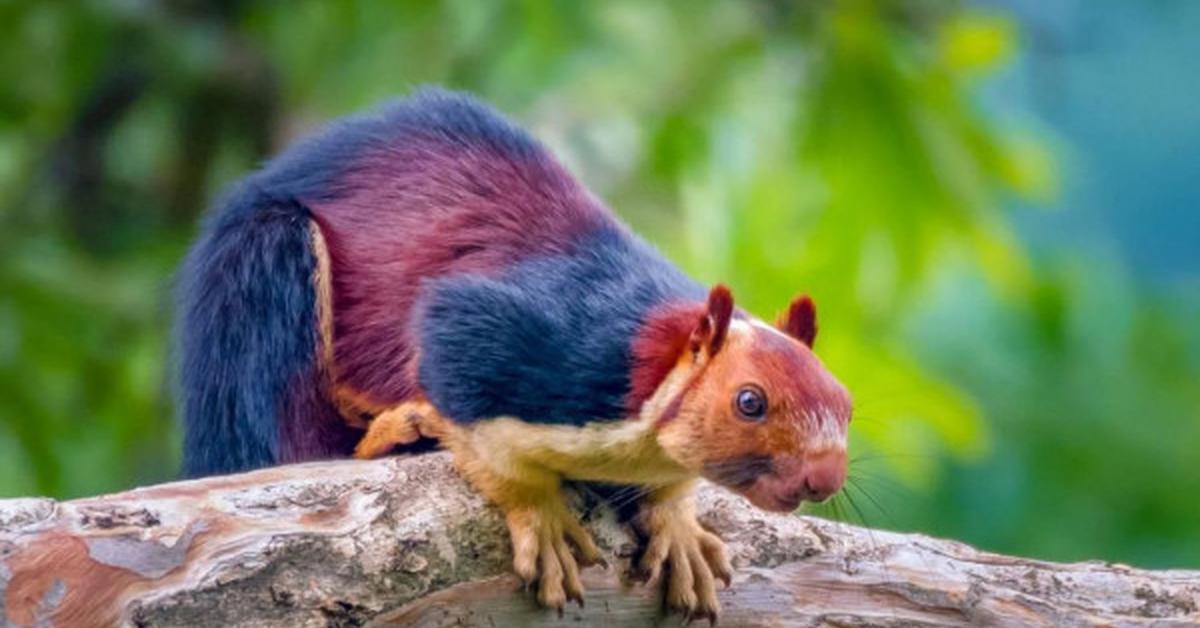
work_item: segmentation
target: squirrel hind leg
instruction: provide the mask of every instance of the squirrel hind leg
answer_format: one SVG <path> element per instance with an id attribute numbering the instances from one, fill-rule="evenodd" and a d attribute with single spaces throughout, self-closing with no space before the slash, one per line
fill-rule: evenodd
<path id="1" fill-rule="evenodd" d="M 439 427 L 444 421 L 434 407 L 426 401 L 409 401 L 384 411 L 371 420 L 367 427 L 366 433 L 355 448 L 354 457 L 358 459 L 370 459 L 382 457 L 392 452 L 396 448 L 415 444 L 422 438 L 438 439 L 441 435 Z"/>

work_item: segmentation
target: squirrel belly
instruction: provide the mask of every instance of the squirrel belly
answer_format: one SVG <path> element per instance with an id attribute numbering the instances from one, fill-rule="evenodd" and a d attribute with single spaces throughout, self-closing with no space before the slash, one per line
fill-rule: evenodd
<path id="1" fill-rule="evenodd" d="M 463 428 L 451 437 L 442 439 L 443 446 L 462 455 L 488 458 L 489 465 L 508 469 L 515 475 L 522 475 L 521 468 L 534 466 L 546 471 L 552 471 L 565 479 L 642 486 L 663 486 L 696 478 L 698 474 L 670 458 L 658 444 L 653 422 L 639 420 L 622 422 L 596 422 L 581 426 L 535 424 L 511 417 L 500 417 L 477 422 Z"/>

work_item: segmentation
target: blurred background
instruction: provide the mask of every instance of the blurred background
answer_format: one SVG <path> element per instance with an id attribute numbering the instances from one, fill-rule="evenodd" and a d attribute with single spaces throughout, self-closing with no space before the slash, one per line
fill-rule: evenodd
<path id="1" fill-rule="evenodd" d="M 1058 560 L 1099 558 L 1155 567 L 1200 567 L 1200 60 L 1200 3 L 1183 0 L 806 1 L 550 2 L 281 2 L 112 0 L 70 3 L 0 2 L 0 316 L 0 496 L 94 494 L 174 478 L 180 453 L 167 376 L 171 277 L 205 208 L 225 186 L 320 123 L 432 82 L 475 91 L 525 124 L 634 227 L 700 280 L 729 282 L 742 306 L 770 319 L 800 290 L 814 294 L 823 326 L 816 349 L 856 395 L 851 483 L 842 497 L 816 514 L 957 538 L 988 549 Z"/>

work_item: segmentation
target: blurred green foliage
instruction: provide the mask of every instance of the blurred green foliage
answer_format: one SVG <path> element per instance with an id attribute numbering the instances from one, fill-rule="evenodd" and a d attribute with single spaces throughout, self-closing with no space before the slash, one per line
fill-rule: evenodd
<path id="1" fill-rule="evenodd" d="M 995 549 L 1061 559 L 1108 558 L 1154 565 L 1199 564 L 1200 490 L 1200 343 L 1183 310 L 1139 285 L 1118 265 L 1070 255 L 1034 263 L 1013 234 L 1002 201 L 1015 196 L 1033 204 L 1055 198 L 1059 177 L 1047 143 L 1018 129 L 1001 131 L 975 106 L 972 89 L 1020 48 L 1020 33 L 1006 16 L 936 1 L 747 2 L 325 2 L 300 2 L 4 3 L 0 9 L 0 172 L 0 494 L 84 495 L 170 479 L 179 455 L 167 374 L 170 275 L 194 232 L 197 216 L 221 188 L 320 122 L 432 82 L 475 91 L 524 122 L 640 231 L 701 280 L 729 282 L 742 306 L 770 319 L 798 291 L 814 294 L 823 324 L 817 350 L 856 395 L 854 483 L 845 499 L 817 511 L 949 536 Z"/>

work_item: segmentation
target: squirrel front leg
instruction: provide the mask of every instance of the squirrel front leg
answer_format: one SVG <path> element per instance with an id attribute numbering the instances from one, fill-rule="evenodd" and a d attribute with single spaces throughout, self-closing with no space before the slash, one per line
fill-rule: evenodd
<path id="1" fill-rule="evenodd" d="M 663 572 L 663 566 L 667 566 L 664 585 L 667 605 L 670 609 L 681 612 L 690 619 L 704 617 L 715 623 L 720 607 L 716 595 L 715 580 L 720 579 L 729 587 L 732 570 L 721 539 L 701 526 L 695 516 L 694 481 L 686 481 L 653 490 L 642 502 L 634 525 L 649 539 L 639 565 L 642 575 L 648 583 L 656 581 Z"/>
<path id="2" fill-rule="evenodd" d="M 537 599 L 541 605 L 561 611 L 567 600 L 574 600 L 583 606 L 583 590 L 578 567 L 604 562 L 590 534 L 568 508 L 562 492 L 560 474 L 525 460 L 507 450 L 504 442 L 479 442 L 481 437 L 469 428 L 444 424 L 440 437 L 443 446 L 451 450 L 461 475 L 504 513 L 512 541 L 514 570 L 528 585 L 537 582 Z M 572 554 L 568 541 L 579 551 L 579 560 Z"/>
<path id="3" fill-rule="evenodd" d="M 478 433 L 470 428 L 457 425 L 444 417 L 427 401 L 411 401 L 384 411 L 371 421 L 367 433 L 356 448 L 355 458 L 366 459 L 387 455 L 395 446 L 413 443 L 421 436 L 438 439 L 442 447 L 451 451 L 460 474 L 479 492 L 499 507 L 504 514 L 512 541 L 514 570 L 528 584 L 538 582 L 538 600 L 544 606 L 561 610 L 568 599 L 583 605 L 583 589 L 579 574 L 579 564 L 567 544 L 568 539 L 577 549 L 584 566 L 603 562 L 599 551 L 590 535 L 569 510 L 561 490 L 561 475 L 523 457 L 506 446 L 513 440 Z"/>

